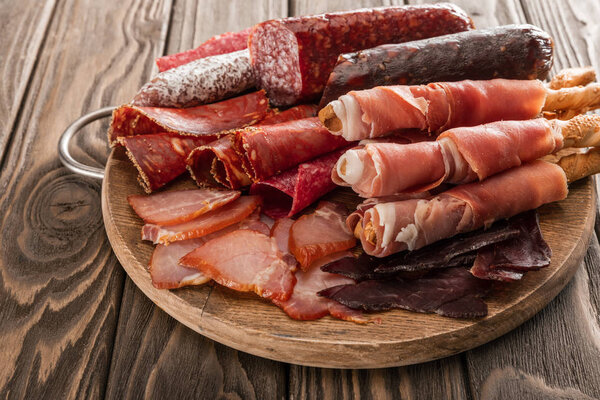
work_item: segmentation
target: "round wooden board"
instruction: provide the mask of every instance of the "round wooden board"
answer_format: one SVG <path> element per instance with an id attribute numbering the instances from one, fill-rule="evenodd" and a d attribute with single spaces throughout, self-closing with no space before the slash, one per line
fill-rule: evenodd
<path id="1" fill-rule="evenodd" d="M 513 329 L 534 315 L 559 293 L 571 278 L 585 254 L 593 227 L 595 214 L 595 192 L 590 178 L 571 185 L 569 197 L 564 201 L 544 206 L 540 210 L 541 228 L 553 251 L 552 263 L 548 268 L 527 274 L 521 282 L 502 284 L 487 299 L 489 314 L 486 318 L 477 320 L 462 320 L 398 310 L 378 314 L 381 318 L 381 324 L 360 325 L 327 317 L 316 321 L 296 321 L 291 319 L 277 307 L 251 293 L 240 293 L 215 285 L 208 285 L 171 290 L 162 290 L 154 288 L 146 268 L 154 246 L 140 240 L 141 221 L 130 208 L 126 199 L 127 195 L 143 193 L 137 182 L 137 174 L 121 148 L 112 151 L 108 161 L 102 192 L 102 206 L 107 235 L 118 258 L 132 280 L 153 302 L 177 320 L 203 335 L 239 350 L 263 357 L 290 363 L 321 367 L 344 368 L 376 368 L 420 363 L 462 352 L 490 341 Z M 182 179 L 169 188 L 195 187 L 191 181 Z"/>

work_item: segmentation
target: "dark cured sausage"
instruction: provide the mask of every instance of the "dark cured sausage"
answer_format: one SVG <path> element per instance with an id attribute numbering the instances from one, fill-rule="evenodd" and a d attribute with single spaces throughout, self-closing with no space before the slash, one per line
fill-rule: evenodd
<path id="1" fill-rule="evenodd" d="M 352 90 L 358 90 L 387 85 L 415 85 L 436 82 L 456 81 L 468 79 L 483 80 L 496 78 L 519 79 L 545 79 L 552 65 L 553 51 L 553 41 L 547 33 L 532 25 L 508 25 L 501 27 L 463 32 L 413 42 L 398 44 L 388 44 L 365 50 L 341 55 L 329 78 L 320 104 L 320 108 Z"/>
<path id="2" fill-rule="evenodd" d="M 340 54 L 373 47 L 385 43 L 399 43 L 468 30 L 473 27 L 472 21 L 461 8 L 450 4 L 439 4 L 423 6 L 408 6 L 386 7 L 290 18 L 267 21 L 257 25 L 252 29 L 249 39 L 250 58 L 258 87 L 266 90 L 270 101 L 275 105 L 289 105 L 317 99 L 321 94 L 331 70 Z"/>

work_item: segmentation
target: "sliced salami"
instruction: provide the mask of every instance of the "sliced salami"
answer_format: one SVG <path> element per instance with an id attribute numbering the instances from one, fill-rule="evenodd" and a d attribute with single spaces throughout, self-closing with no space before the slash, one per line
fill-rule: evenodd
<path id="1" fill-rule="evenodd" d="M 213 136 L 180 136 L 174 133 L 161 133 L 137 136 L 119 137 L 117 142 L 125 147 L 128 157 L 139 172 L 138 181 L 147 194 L 160 188 L 186 171 L 185 161 L 192 150 L 213 140 Z"/>
<path id="2" fill-rule="evenodd" d="M 141 107 L 190 107 L 202 104 L 206 104 L 225 99 L 243 92 L 255 86 L 249 59 L 248 49 L 240 51 L 198 59 L 161 73 L 156 76 L 142 87 L 133 99 L 132 104 Z"/>
<path id="3" fill-rule="evenodd" d="M 179 53 L 164 56 L 156 59 L 156 63 L 160 72 L 168 70 L 190 62 L 199 59 L 211 56 L 229 53 L 245 49 L 247 48 L 248 37 L 251 29 L 251 27 L 239 32 L 229 32 L 218 35 L 211 38 L 194 49 Z"/>
<path id="4" fill-rule="evenodd" d="M 274 219 L 293 216 L 336 187 L 331 178 L 331 172 L 337 161 L 347 148 L 344 148 L 299 165 L 273 177 L 253 184 L 250 189 L 250 193 L 260 195 L 263 200 L 263 212 L 268 216 Z"/>
<path id="5" fill-rule="evenodd" d="M 235 129 L 254 124 L 266 116 L 268 108 L 268 101 L 263 90 L 252 93 L 216 103 L 184 109 L 151 107 L 140 107 L 126 104 L 116 109 L 113 113 L 113 117 L 108 132 L 109 143 L 113 146 L 117 144 L 116 139 L 122 136 L 131 136 L 164 132 L 169 132 L 187 136 L 201 136 L 211 135 L 214 141 L 220 132 L 231 129 Z"/>
<path id="6" fill-rule="evenodd" d="M 399 43 L 468 30 L 473 27 L 472 21 L 462 9 L 450 4 L 385 7 L 289 18 L 268 21 L 258 24 L 252 29 L 249 39 L 250 58 L 258 86 L 266 90 L 272 103 L 276 105 L 287 105 L 318 99 L 333 68 L 339 54 L 365 49 L 386 43 Z"/>

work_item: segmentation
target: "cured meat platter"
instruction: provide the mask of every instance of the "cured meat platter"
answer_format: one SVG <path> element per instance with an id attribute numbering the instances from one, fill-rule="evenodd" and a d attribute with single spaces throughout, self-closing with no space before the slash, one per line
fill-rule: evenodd
<path id="1" fill-rule="evenodd" d="M 180 322 L 204 336 L 239 350 L 263 357 L 285 362 L 310 366 L 340 368 L 374 368 L 405 365 L 423 362 L 456 354 L 486 343 L 508 332 L 533 316 L 557 295 L 568 282 L 583 259 L 593 227 L 595 214 L 595 194 L 591 177 L 570 185 L 569 195 L 565 200 L 543 206 L 539 210 L 542 233 L 553 251 L 551 266 L 527 275 L 522 280 L 503 287 L 501 291 L 495 290 L 486 299 L 489 309 L 487 317 L 480 319 L 452 319 L 433 314 L 420 314 L 402 310 L 396 310 L 380 313 L 381 323 L 355 324 L 329 317 L 309 322 L 292 320 L 278 308 L 253 294 L 234 291 L 218 285 L 208 285 L 170 290 L 157 289 L 152 284 L 147 267 L 154 246 L 148 242 L 139 241 L 142 224 L 127 202 L 127 195 L 144 193 L 137 181 L 137 172 L 128 160 L 122 148 L 115 148 L 108 159 L 102 191 L 102 207 L 107 234 L 118 259 L 136 285 L 158 306 Z M 326 198 L 347 203 L 351 201 L 345 191 L 337 189 Z M 180 180 L 169 186 L 170 190 L 196 187 L 190 180 Z"/>

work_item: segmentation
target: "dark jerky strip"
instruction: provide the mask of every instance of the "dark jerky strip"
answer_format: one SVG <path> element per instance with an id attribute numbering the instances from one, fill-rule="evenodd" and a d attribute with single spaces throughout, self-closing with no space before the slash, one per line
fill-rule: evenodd
<path id="1" fill-rule="evenodd" d="M 387 44 L 370 49 L 341 55 L 329 78 L 319 106 L 321 108 L 351 90 L 358 90 L 387 85 L 415 85 L 439 82 L 457 81 L 466 79 L 483 80 L 496 78 L 519 79 L 545 79 L 552 65 L 553 45 L 551 37 L 545 32 L 532 25 L 508 25 L 489 29 L 474 30 L 399 44 Z"/>
<path id="2" fill-rule="evenodd" d="M 546 267 L 550 264 L 552 252 L 542 235 L 539 225 L 539 215 L 534 211 L 529 211 L 509 220 L 511 227 L 519 229 L 519 235 L 515 238 L 491 245 L 479 251 L 471 272 L 474 276 L 484 279 L 490 279 L 506 281 L 512 281 L 521 279 L 525 272 Z"/>
<path id="3" fill-rule="evenodd" d="M 498 221 L 486 230 L 479 230 L 455 236 L 455 237 L 443 240 L 411 252 L 403 252 L 383 258 L 379 258 L 379 264 L 375 271 L 379 273 L 390 274 L 401 271 L 408 271 L 427 270 L 442 267 L 450 262 L 456 256 L 474 251 L 491 244 L 503 241 L 507 239 L 516 237 L 519 233 L 518 229 L 511 226 L 505 221 Z"/>
<path id="4" fill-rule="evenodd" d="M 254 182 L 261 181 L 306 161 L 340 148 L 348 146 L 348 142 L 340 136 L 332 135 L 320 122 L 317 117 L 290 121 L 273 125 L 248 128 L 234 132 L 235 138 L 235 148 L 238 153 L 243 155 L 244 168 Z"/>
<path id="5" fill-rule="evenodd" d="M 382 311 L 396 308 L 425 313 L 434 313 L 454 318 L 475 318 L 487 315 L 487 305 L 482 299 L 489 291 L 491 287 L 491 282 L 475 278 L 466 269 L 458 267 L 435 271 L 416 279 L 404 279 L 398 278 L 383 280 L 368 280 L 356 284 L 342 285 L 322 290 L 318 294 L 336 301 L 353 309 L 368 311 Z"/>
<path id="6" fill-rule="evenodd" d="M 274 176 L 266 180 L 255 183 L 250 187 L 250 193 L 260 195 L 263 200 L 263 212 L 268 216 L 274 219 L 293 216 L 324 195 L 337 187 L 331 180 L 331 171 L 339 158 L 348 148 L 344 148 L 307 162 L 301 164 L 280 174 Z"/>
<path id="7" fill-rule="evenodd" d="M 194 149 L 187 159 L 187 167 L 192 177 L 198 185 L 212 187 L 222 185 L 232 189 L 240 188 L 251 184 L 250 178 L 244 169 L 241 155 L 235 149 L 233 145 L 234 137 L 230 134 L 205 146 Z M 302 105 L 280 112 L 272 111 L 259 123 L 255 127 L 275 124 L 314 116 L 316 112 L 316 105 Z"/>
<path id="8" fill-rule="evenodd" d="M 188 155 L 195 147 L 202 145 L 213 139 L 209 136 L 181 136 L 170 133 L 153 134 L 118 138 L 120 144 L 126 148 L 127 154 L 139 173 L 138 181 L 148 194 L 174 179 L 185 171 L 185 161 Z"/>
<path id="9" fill-rule="evenodd" d="M 260 88 L 266 89 L 272 103 L 276 105 L 291 105 L 298 102 L 315 100 L 319 98 L 339 54 L 369 48 L 386 43 L 398 43 L 467 30 L 473 27 L 471 20 L 462 9 L 451 4 L 436 4 L 434 5 L 400 6 L 363 9 L 317 15 L 287 18 L 262 22 L 254 27 L 249 38 L 250 57 L 255 77 Z"/>
<path id="10" fill-rule="evenodd" d="M 214 135 L 226 130 L 235 129 L 254 124 L 266 116 L 268 108 L 268 101 L 263 90 L 216 103 L 184 109 L 149 107 L 138 107 L 130 105 L 124 105 L 113 111 L 113 118 L 108 131 L 109 144 L 115 146 L 117 137 L 166 132 L 187 136 Z"/>

